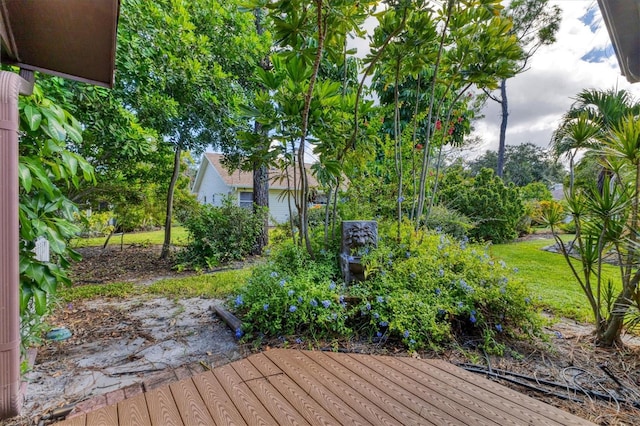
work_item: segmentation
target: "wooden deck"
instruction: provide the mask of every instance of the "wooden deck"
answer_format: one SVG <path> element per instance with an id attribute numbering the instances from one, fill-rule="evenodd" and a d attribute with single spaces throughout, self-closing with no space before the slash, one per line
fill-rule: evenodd
<path id="1" fill-rule="evenodd" d="M 253 355 L 247 358 L 148 392 L 95 411 L 66 420 L 57 425 L 244 425 L 291 425 L 296 424 L 329 425 L 435 424 L 478 425 L 590 425 L 587 421 L 461 369 L 441 360 L 420 360 L 411 358 L 278 349 Z"/>

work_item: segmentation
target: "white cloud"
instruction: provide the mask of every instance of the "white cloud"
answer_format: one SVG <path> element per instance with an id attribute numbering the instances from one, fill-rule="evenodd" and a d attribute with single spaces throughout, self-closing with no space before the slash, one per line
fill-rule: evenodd
<path id="1" fill-rule="evenodd" d="M 598 7 L 595 0 L 570 0 L 565 1 L 554 1 L 562 10 L 563 19 L 557 37 L 557 42 L 551 46 L 543 46 L 532 59 L 529 70 L 507 81 L 507 94 L 509 105 L 509 119 L 505 143 L 513 145 L 529 142 L 547 148 L 550 139 L 562 116 L 571 105 L 576 94 L 585 89 L 609 90 L 613 88 L 628 89 L 635 98 L 640 98 L 640 84 L 630 85 L 621 75 L 606 28 L 603 23 L 598 9 L 592 27 L 598 27 L 594 33 L 589 25 L 580 20 L 587 12 L 590 7 Z M 500 120 L 500 111 L 496 102 L 489 102 L 482 113 L 486 116 L 482 121 L 476 124 L 476 133 L 484 140 L 483 148 L 496 150 L 498 145 Z M 603 50 L 608 56 L 601 62 L 587 62 L 582 58 L 594 49 Z"/>

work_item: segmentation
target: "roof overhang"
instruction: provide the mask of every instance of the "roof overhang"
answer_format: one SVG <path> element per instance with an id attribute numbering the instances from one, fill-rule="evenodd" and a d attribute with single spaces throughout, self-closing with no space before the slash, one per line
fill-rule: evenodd
<path id="1" fill-rule="evenodd" d="M 635 83 L 640 81 L 640 0 L 598 0 L 599 7 L 611 38 L 622 74 L 631 83 Z"/>
<path id="2" fill-rule="evenodd" d="M 15 65 L 27 69 L 108 87 L 113 87 L 113 82 L 117 25 L 120 0 L 0 0 L 0 15 L 1 59 L 2 63 Z"/>

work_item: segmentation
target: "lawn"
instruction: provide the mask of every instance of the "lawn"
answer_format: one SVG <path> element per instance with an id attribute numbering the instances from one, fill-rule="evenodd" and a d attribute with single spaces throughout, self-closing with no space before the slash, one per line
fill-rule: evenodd
<path id="1" fill-rule="evenodd" d="M 535 301 L 544 308 L 550 310 L 556 315 L 563 316 L 581 321 L 593 322 L 593 317 L 588 302 L 579 285 L 562 255 L 552 253 L 542 250 L 543 247 L 553 244 L 554 239 L 539 239 L 528 241 L 496 245 L 491 246 L 490 251 L 491 255 L 505 261 L 509 267 L 520 269 L 518 274 L 529 287 Z M 604 265 L 604 276 L 611 277 L 614 282 L 620 281 L 615 279 L 618 271 L 614 266 Z"/>
<path id="2" fill-rule="evenodd" d="M 109 245 L 120 245 L 121 243 L 125 245 L 159 245 L 163 244 L 164 238 L 164 230 L 159 230 L 155 231 L 126 233 L 123 235 L 119 234 L 113 235 L 109 242 Z M 71 246 L 75 248 L 97 246 L 102 246 L 106 240 L 106 237 L 88 238 L 75 238 L 71 240 Z M 172 227 L 172 245 L 182 246 L 186 245 L 188 238 L 188 234 L 186 229 L 180 226 Z"/>

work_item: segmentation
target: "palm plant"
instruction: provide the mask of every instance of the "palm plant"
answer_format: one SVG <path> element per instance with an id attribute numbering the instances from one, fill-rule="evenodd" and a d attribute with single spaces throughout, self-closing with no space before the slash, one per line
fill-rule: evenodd
<path id="1" fill-rule="evenodd" d="M 543 213 L 544 219 L 551 228 L 558 244 L 592 309 L 596 326 L 596 342 L 604 347 L 619 343 L 625 317 L 633 304 L 640 306 L 640 295 L 637 289 L 640 278 L 638 215 L 640 208 L 640 122 L 635 114 L 630 114 L 602 135 L 598 151 L 604 171 L 602 185 L 593 185 L 577 188 L 568 194 L 567 204 L 576 226 L 576 235 L 573 247 L 577 252 L 580 264 L 573 262 L 570 255 L 571 248 L 559 238 L 557 230 L 563 218 L 558 210 L 549 207 Z M 619 266 L 620 286 L 616 285 L 610 280 L 605 280 L 602 274 L 602 266 L 610 252 L 614 254 L 616 262 Z"/>

